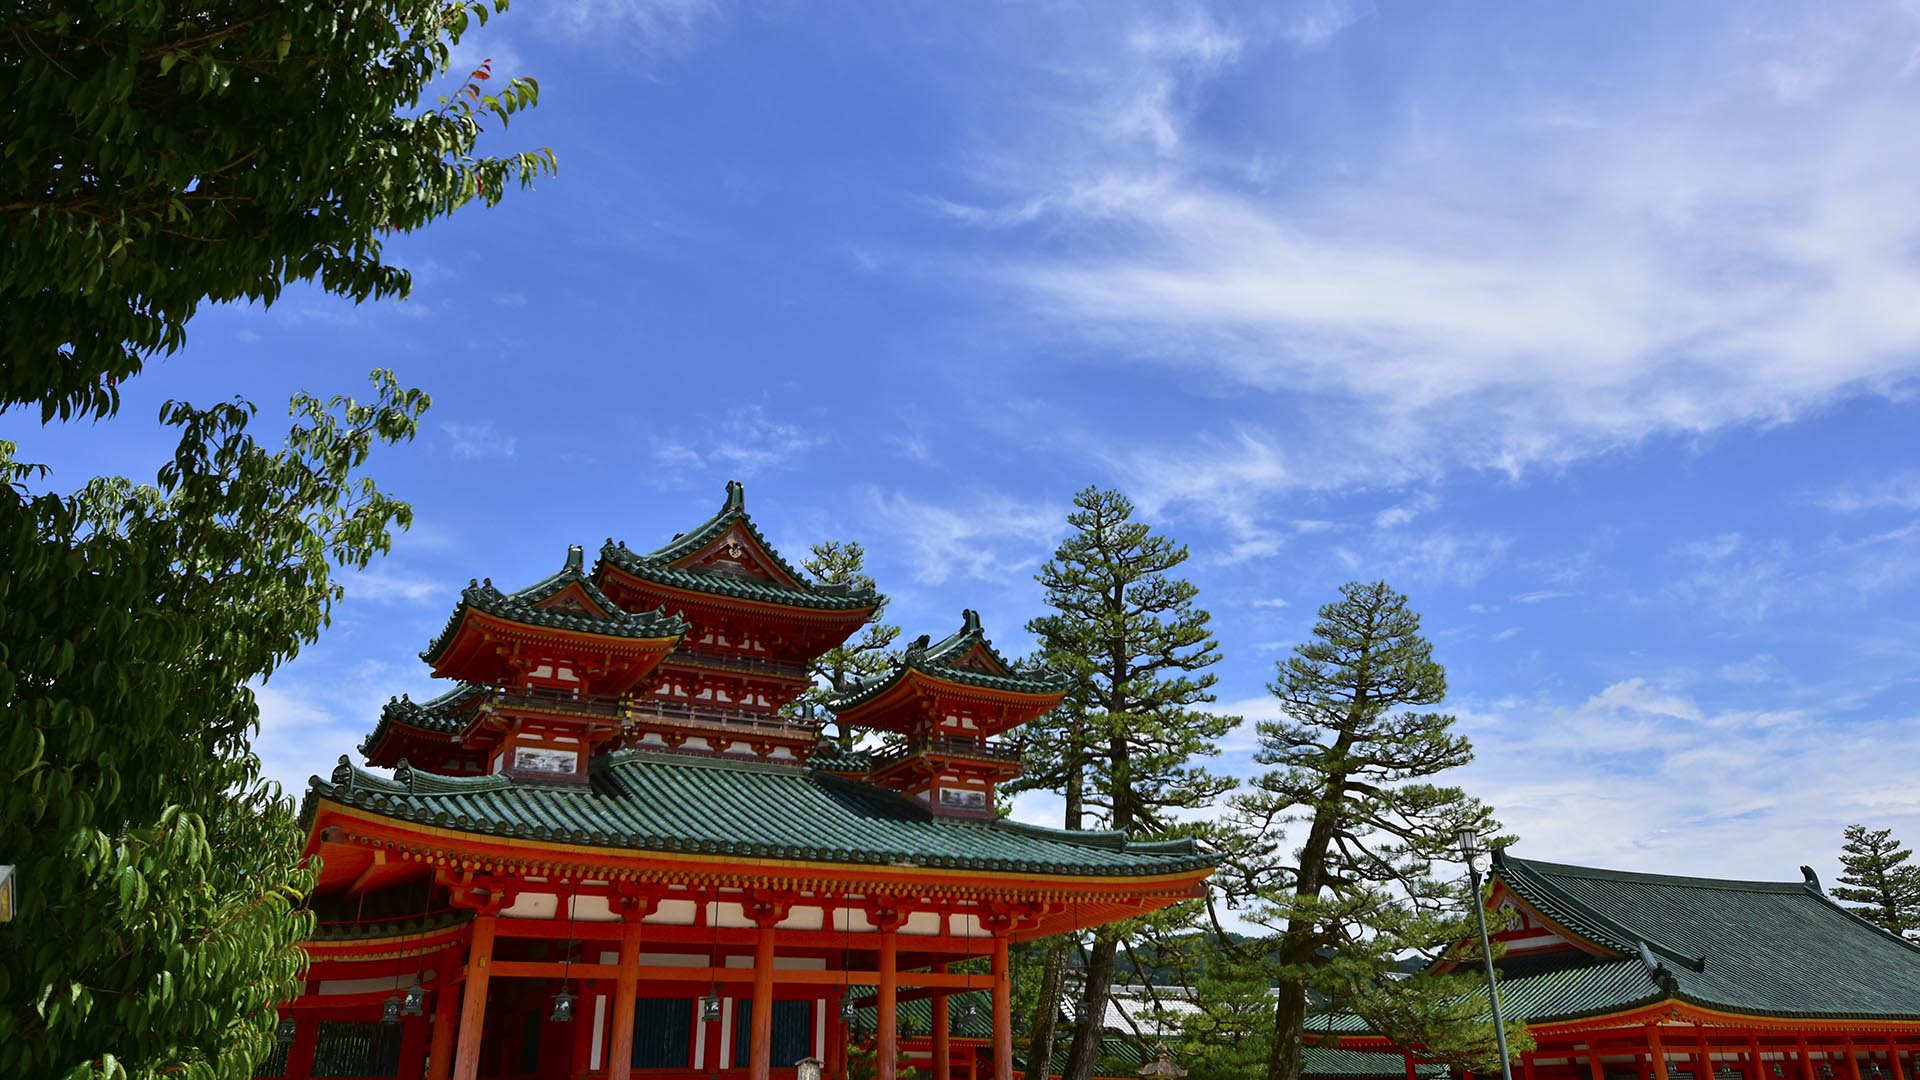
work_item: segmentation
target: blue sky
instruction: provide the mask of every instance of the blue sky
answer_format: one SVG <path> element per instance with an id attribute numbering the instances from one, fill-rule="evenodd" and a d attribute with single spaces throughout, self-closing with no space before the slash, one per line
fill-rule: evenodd
<path id="1" fill-rule="evenodd" d="M 415 657 L 472 576 L 515 585 L 549 573 L 570 543 L 652 546 L 714 510 L 728 478 L 744 480 L 754 517 L 794 559 L 818 538 L 859 539 L 908 634 L 946 632 L 970 605 L 1011 652 L 1040 602 L 1032 574 L 1060 537 L 1071 493 L 1090 482 L 1119 487 L 1194 553 L 1189 569 L 1219 629 L 1221 700 L 1247 717 L 1271 714 L 1263 683 L 1345 579 L 1386 578 L 1424 614 L 1480 760 L 1460 779 L 1495 804 L 1528 856 L 1641 869 L 1787 879 L 1806 861 L 1830 876 L 1842 826 L 1863 820 L 1920 844 L 1920 437 L 1920 109 L 1920 15 L 1908 5 L 1058 4 L 814 5 L 678 0 L 523 3 L 460 50 L 543 82 L 543 105 L 516 120 L 499 145 L 556 149 L 560 177 L 390 246 L 417 277 L 412 300 L 359 307 L 297 289 L 272 309 L 213 309 L 194 323 L 188 348 L 133 383 L 120 419 L 37 432 L 10 416 L 0 426 L 67 483 L 101 469 L 150 476 L 166 443 L 151 423 L 160 400 L 251 396 L 271 414 L 292 390 L 357 391 L 378 364 L 435 397 L 421 440 L 375 460 L 381 481 L 416 504 L 419 524 L 352 591 L 325 639 L 262 690 L 267 768 L 292 789 L 357 743 L 390 693 L 434 691 Z M 1246 773 L 1250 734 L 1228 742 L 1221 765 Z"/>

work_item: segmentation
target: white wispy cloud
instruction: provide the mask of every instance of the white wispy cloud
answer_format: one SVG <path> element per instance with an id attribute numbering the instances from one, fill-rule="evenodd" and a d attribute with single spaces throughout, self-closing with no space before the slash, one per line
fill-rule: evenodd
<path id="1" fill-rule="evenodd" d="M 656 57 L 679 55 L 696 46 L 712 25 L 724 19 L 728 9 L 716 0 L 570 0 L 556 7 L 550 25 L 572 38 L 596 40 L 607 45 L 617 42 L 629 55 Z"/>
<path id="2" fill-rule="evenodd" d="M 1920 144 L 1889 136 L 1908 127 L 1913 89 L 1895 83 L 1914 25 L 1874 8 L 1886 29 L 1824 38 L 1812 59 L 1791 25 L 1763 38 L 1743 33 L 1736 15 L 1704 31 L 1702 73 L 1646 93 L 1579 98 L 1572 87 L 1422 108 L 1417 81 L 1399 87 L 1415 117 L 1352 161 L 1301 163 L 1277 192 L 1224 165 L 1259 148 L 1285 149 L 1285 133 L 1234 128 L 1229 146 L 1190 121 L 1216 74 L 1254 66 L 1248 36 L 1200 17 L 1189 34 L 1140 31 L 1075 69 L 1104 65 L 1105 76 L 1063 81 L 1063 100 L 982 167 L 1028 161 L 994 173 L 1005 201 L 947 211 L 958 220 L 1044 231 L 1047 243 L 1011 249 L 986 265 L 986 280 L 1016 297 L 1047 332 L 1067 331 L 1153 364 L 1312 404 L 1284 436 L 1251 419 L 1230 436 L 1142 450 L 1194 488 L 1243 484 L 1241 506 L 1226 505 L 1242 557 L 1273 553 L 1281 539 L 1247 504 L 1288 488 L 1398 482 L 1460 468 L 1522 472 L 1566 463 L 1663 433 L 1702 434 L 1734 425 L 1784 421 L 1842 396 L 1889 391 L 1920 375 L 1920 268 L 1909 238 L 1920 232 L 1920 205 L 1909 196 Z M 1350 20 L 1353 9 L 1333 4 L 1301 37 L 1321 41 Z M 1080 107 L 1110 118 L 1105 127 L 1077 123 Z"/>
<path id="3" fill-rule="evenodd" d="M 1519 854 L 1632 869 L 1793 881 L 1798 864 L 1830 864 L 1846 823 L 1872 820 L 1909 833 L 1920 827 L 1920 792 L 1904 776 L 1914 739 L 1911 719 L 1865 720 L 1807 704 L 1768 710 L 1714 709 L 1703 705 L 1684 688 L 1637 677 L 1611 684 L 1575 705 L 1520 699 L 1457 712 L 1479 755 L 1461 779 L 1471 792 L 1491 801 L 1505 824 L 1521 836 Z"/>
<path id="4" fill-rule="evenodd" d="M 384 565 L 379 565 L 354 574 L 345 579 L 344 586 L 348 598 L 357 600 L 362 599 L 384 604 L 409 604 L 438 603 L 444 601 L 450 592 L 443 583 Z"/>
<path id="5" fill-rule="evenodd" d="M 1066 508 L 1056 505 L 1024 501 L 994 493 L 980 494 L 958 503 L 935 504 L 901 492 L 869 488 L 865 494 L 871 531 L 890 536 L 890 549 L 904 557 L 916 582 L 935 586 L 956 578 L 1003 582 L 1028 576 L 1051 554 L 1054 541 L 1065 529 Z"/>
<path id="6" fill-rule="evenodd" d="M 1819 498 L 1819 504 L 1835 512 L 1849 513 L 1887 509 L 1913 511 L 1920 510 L 1920 471 L 1905 471 L 1893 475 L 1841 487 Z"/>
<path id="7" fill-rule="evenodd" d="M 1303 49 L 1311 50 L 1325 47 L 1343 31 L 1357 23 L 1368 14 L 1368 9 L 1356 0 L 1309 0 L 1304 4 L 1298 5 L 1296 10 L 1287 14 L 1283 36 Z"/>
<path id="8" fill-rule="evenodd" d="M 441 425 L 443 433 L 447 436 L 449 451 L 457 460 L 476 461 L 516 458 L 518 437 L 499 431 L 490 420 L 470 423 L 447 422 Z"/>
<path id="9" fill-rule="evenodd" d="M 1550 590 L 1534 590 L 1513 595 L 1509 598 L 1515 603 L 1524 604 L 1534 604 L 1559 599 L 1569 598 L 1575 594 L 1566 591 Z"/>
<path id="10" fill-rule="evenodd" d="M 806 453 L 826 441 L 814 428 L 796 418 L 775 417 L 763 404 L 731 410 L 703 432 L 697 441 L 678 433 L 654 440 L 653 455 L 657 464 L 671 475 L 723 471 L 733 478 L 746 478 L 797 465 Z"/>

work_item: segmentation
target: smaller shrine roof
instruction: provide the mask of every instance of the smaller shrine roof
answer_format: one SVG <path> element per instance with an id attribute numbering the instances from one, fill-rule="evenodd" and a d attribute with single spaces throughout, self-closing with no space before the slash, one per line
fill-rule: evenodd
<path id="1" fill-rule="evenodd" d="M 1668 1001 L 1679 1001 L 1722 1012 L 1753 1016 L 1831 1019 L 1920 1019 L 1920 946 L 1879 929 L 1827 897 L 1808 870 L 1802 882 L 1761 882 L 1636 873 L 1519 859 L 1504 852 L 1496 854 L 1494 878 L 1562 931 L 1609 956 L 1569 952 L 1530 957 L 1526 971 L 1502 976 L 1499 991 L 1508 1013 L 1534 1025 L 1623 1012 Z M 1359 1017 L 1341 1013 L 1314 1019 L 1314 1030 L 1356 1035 L 1367 1030 Z"/>
<path id="2" fill-rule="evenodd" d="M 1757 882 L 1635 873 L 1519 859 L 1500 853 L 1495 874 L 1516 895 L 1560 927 L 1593 944 L 1629 958 L 1619 963 L 1533 975 L 1508 985 L 1547 979 L 1554 987 L 1554 1008 L 1605 1008 L 1613 995 L 1679 999 L 1744 1014 L 1801 1017 L 1895 1017 L 1920 1019 L 1920 946 L 1880 929 L 1827 897 L 1809 869 L 1796 882 Z M 1636 988 L 1622 965 L 1640 969 L 1640 984 Z"/>
<path id="3" fill-rule="evenodd" d="M 848 711 L 874 699 L 904 679 L 911 670 L 939 679 L 978 688 L 1033 695 L 1061 693 L 1071 684 L 1068 675 L 1050 672 L 1018 672 L 993 646 L 985 636 L 977 611 L 963 609 L 961 629 L 934 644 L 924 635 L 909 645 L 892 671 L 860 683 L 826 703 L 835 711 Z M 979 651 L 997 671 L 959 663 Z"/>
<path id="4" fill-rule="evenodd" d="M 405 695 L 388 700 L 374 729 L 361 743 L 362 753 L 370 753 L 395 725 L 410 728 L 440 736 L 453 736 L 463 731 L 471 719 L 465 707 L 487 692 L 485 687 L 462 682 L 452 690 L 424 702 L 415 702 Z"/>
<path id="5" fill-rule="evenodd" d="M 602 561 L 639 578 L 672 588 L 785 606 L 838 611 L 855 611 L 877 606 L 882 598 L 874 589 L 854 589 L 846 586 L 815 583 L 785 560 L 753 523 L 745 510 L 743 484 L 730 480 L 725 503 L 717 514 L 653 551 L 640 554 L 609 538 L 599 554 Z M 679 567 L 672 565 L 695 554 L 737 526 L 745 530 L 769 562 L 793 584 L 745 575 Z"/>
<path id="6" fill-rule="evenodd" d="M 1188 872 L 1211 867 L 1218 861 L 1188 840 L 1133 842 L 1124 833 L 1056 830 L 1004 820 L 964 819 L 935 815 L 913 798 L 799 765 L 626 750 L 596 759 L 588 790 L 512 780 L 506 776 L 446 777 L 400 766 L 391 779 L 356 767 L 343 757 L 329 780 L 313 778 L 307 805 L 310 814 L 316 795 L 392 818 L 485 835 L 551 840 L 622 850 L 727 855 L 827 863 L 962 869 L 1014 874 L 1138 877 Z"/>
<path id="7" fill-rule="evenodd" d="M 600 635 L 639 639 L 675 638 L 685 633 L 688 625 L 683 619 L 660 611 L 627 612 L 607 598 L 583 571 L 583 551 L 578 545 L 570 547 L 563 569 L 526 588 L 505 594 L 489 580 L 471 582 L 442 631 L 420 656 L 430 663 L 435 663 L 454 640 L 468 608 L 508 621 L 528 625 Z M 569 589 L 577 589 L 588 603 L 565 607 L 542 605 Z"/>

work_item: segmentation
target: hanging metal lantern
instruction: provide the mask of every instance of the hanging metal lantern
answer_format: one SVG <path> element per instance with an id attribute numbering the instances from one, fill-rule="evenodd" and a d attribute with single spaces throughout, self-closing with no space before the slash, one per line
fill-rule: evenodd
<path id="1" fill-rule="evenodd" d="M 382 1008 L 381 1023 L 386 1024 L 398 1024 L 400 1020 L 401 999 L 396 992 L 383 1002 Z"/>
<path id="2" fill-rule="evenodd" d="M 550 1018 L 552 1022 L 558 1023 L 571 1022 L 574 1018 L 576 996 L 569 991 L 564 981 L 561 988 L 553 997 L 553 1008 Z"/>
<path id="3" fill-rule="evenodd" d="M 720 1021 L 722 1013 L 721 999 L 715 994 L 711 993 L 703 997 L 702 1001 L 701 1022 L 706 1023 L 716 1023 Z"/>
<path id="4" fill-rule="evenodd" d="M 278 1045 L 289 1046 L 297 1040 L 298 1022 L 294 1017 L 284 1017 L 279 1022 L 276 1029 L 276 1041 Z"/>
<path id="5" fill-rule="evenodd" d="M 405 989 L 402 1000 L 401 1015 L 411 1017 L 423 1015 L 423 1007 L 426 995 L 423 987 L 417 983 Z"/>
<path id="6" fill-rule="evenodd" d="M 858 1013 L 851 998 L 843 996 L 840 1009 L 840 1017 L 843 1022 L 851 1022 Z"/>

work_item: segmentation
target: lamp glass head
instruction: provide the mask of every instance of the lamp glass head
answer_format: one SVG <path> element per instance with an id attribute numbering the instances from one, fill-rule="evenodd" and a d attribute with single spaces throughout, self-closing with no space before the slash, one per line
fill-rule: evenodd
<path id="1" fill-rule="evenodd" d="M 1470 827 L 1462 827 L 1456 831 L 1456 842 L 1458 850 L 1464 855 L 1470 855 L 1479 850 L 1479 837 L 1477 831 Z"/>
<path id="2" fill-rule="evenodd" d="M 576 995 L 572 994 L 563 982 L 562 988 L 553 997 L 553 1008 L 550 1018 L 551 1022 L 561 1023 L 570 1022 L 574 1019 Z"/>
<path id="3" fill-rule="evenodd" d="M 392 995 L 383 1002 L 382 1009 L 381 1022 L 385 1024 L 397 1024 L 400 1020 L 401 1001 L 397 993 Z"/>
<path id="4" fill-rule="evenodd" d="M 403 991 L 401 1012 L 401 1016 L 419 1016 L 423 1014 L 423 1006 L 426 994 L 423 987 L 416 983 Z"/>
<path id="5" fill-rule="evenodd" d="M 722 1011 L 721 1002 L 718 996 L 710 993 L 703 998 L 702 1005 L 701 1019 L 703 1023 L 716 1023 L 720 1021 Z"/>
<path id="6" fill-rule="evenodd" d="M 298 1021 L 290 1016 L 280 1020 L 276 1029 L 276 1040 L 279 1045 L 286 1046 L 290 1045 L 296 1040 L 298 1032 Z"/>

